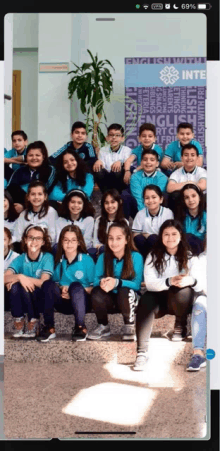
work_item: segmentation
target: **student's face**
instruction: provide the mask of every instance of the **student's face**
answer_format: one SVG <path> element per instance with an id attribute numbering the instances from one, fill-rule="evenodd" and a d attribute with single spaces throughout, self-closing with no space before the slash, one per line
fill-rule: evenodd
<path id="1" fill-rule="evenodd" d="M 187 208 L 191 210 L 197 209 L 197 208 L 199 205 L 200 201 L 200 197 L 198 193 L 193 189 L 186 189 L 184 192 L 184 201 Z"/>
<path id="2" fill-rule="evenodd" d="M 123 252 L 124 252 L 126 244 L 127 244 L 127 240 L 123 230 L 119 227 L 112 227 L 109 232 L 108 237 L 108 245 L 111 250 L 114 254 L 119 254 Z"/>
<path id="3" fill-rule="evenodd" d="M 74 130 L 72 134 L 72 138 L 73 144 L 80 145 L 81 145 L 85 142 L 87 138 L 87 134 L 85 129 L 83 128 L 78 128 Z"/>
<path id="4" fill-rule="evenodd" d="M 40 208 L 43 204 L 47 198 L 47 196 L 44 192 L 42 187 L 33 187 L 35 188 L 31 188 L 29 195 L 27 196 L 27 200 L 31 203 L 34 208 Z"/>
<path id="5" fill-rule="evenodd" d="M 43 236 L 43 232 L 35 229 L 31 229 L 28 233 L 27 237 L 25 239 L 25 243 L 27 246 L 28 251 L 32 253 L 39 252 L 44 243 Z"/>
<path id="6" fill-rule="evenodd" d="M 177 137 L 181 144 L 183 146 L 187 144 L 194 138 L 194 134 L 190 128 L 180 128 L 179 132 L 177 133 Z"/>
<path id="7" fill-rule="evenodd" d="M 8 213 L 7 212 L 9 209 L 9 202 L 7 198 L 4 198 L 4 213 Z"/>
<path id="8" fill-rule="evenodd" d="M 69 211 L 74 215 L 79 215 L 83 209 L 84 204 L 82 199 L 81 198 L 77 196 L 73 196 L 70 200 L 68 204 Z"/>
<path id="9" fill-rule="evenodd" d="M 193 148 L 191 149 L 185 149 L 182 156 L 182 160 L 184 168 L 189 171 L 193 169 L 197 164 L 197 161 L 198 157 L 195 149 Z"/>
<path id="10" fill-rule="evenodd" d="M 169 253 L 171 253 L 176 249 L 177 251 L 178 247 L 178 246 L 181 240 L 181 236 L 178 230 L 174 227 L 166 227 L 168 228 L 164 229 L 162 236 L 162 242 L 166 248 Z"/>
<path id="11" fill-rule="evenodd" d="M 159 164 L 158 160 L 157 159 L 154 155 L 149 154 L 145 154 L 142 159 L 141 161 L 141 165 L 143 169 L 146 173 L 151 173 L 155 171 Z"/>
<path id="12" fill-rule="evenodd" d="M 32 169 L 36 169 L 42 165 L 44 158 L 40 149 L 30 149 L 26 157 L 27 158 L 27 162 L 28 166 L 32 168 Z"/>
<path id="13" fill-rule="evenodd" d="M 163 201 L 163 196 L 161 199 L 160 196 L 153 190 L 148 189 L 145 191 L 144 198 L 144 203 L 150 212 L 153 211 L 153 212 L 159 210 L 159 208 Z"/>
<path id="14" fill-rule="evenodd" d="M 20 135 L 14 135 L 12 139 L 12 147 L 18 151 L 18 152 L 22 152 L 27 144 L 27 140 L 23 140 L 25 139 Z"/>
<path id="15" fill-rule="evenodd" d="M 116 213 L 118 209 L 118 202 L 110 195 L 108 195 L 105 200 L 104 202 L 104 206 L 105 210 L 106 211 L 108 215 L 112 215 L 116 214 Z"/>
<path id="16" fill-rule="evenodd" d="M 63 238 L 62 245 L 64 253 L 70 254 L 76 252 L 78 247 L 78 241 L 75 232 L 66 232 Z"/>
<path id="17" fill-rule="evenodd" d="M 139 142 L 144 146 L 142 147 L 146 148 L 146 149 L 151 147 L 154 142 L 155 142 L 156 138 L 153 132 L 154 131 L 148 130 L 144 130 L 139 137 Z"/>
<path id="18" fill-rule="evenodd" d="M 123 142 L 124 141 L 124 137 L 120 131 L 120 130 L 111 129 L 108 134 L 106 138 L 106 141 L 108 141 L 112 148 L 119 146 L 119 144 Z"/>
<path id="19" fill-rule="evenodd" d="M 77 166 L 77 162 L 74 156 L 70 154 L 65 154 L 63 158 L 63 167 L 67 172 L 72 173 L 76 170 Z"/>
<path id="20" fill-rule="evenodd" d="M 5 232 L 4 233 L 4 254 L 8 253 L 10 242 L 11 244 L 11 241 Z"/>

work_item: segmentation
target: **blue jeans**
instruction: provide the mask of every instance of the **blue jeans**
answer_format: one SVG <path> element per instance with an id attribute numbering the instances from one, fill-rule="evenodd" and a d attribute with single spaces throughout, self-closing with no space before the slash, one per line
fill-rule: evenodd
<path id="1" fill-rule="evenodd" d="M 193 349 L 198 349 L 203 350 L 205 345 L 206 334 L 207 318 L 207 306 L 206 308 L 207 301 L 207 297 L 204 295 L 199 295 L 194 302 L 192 310 L 191 326 L 192 330 L 192 341 Z"/>

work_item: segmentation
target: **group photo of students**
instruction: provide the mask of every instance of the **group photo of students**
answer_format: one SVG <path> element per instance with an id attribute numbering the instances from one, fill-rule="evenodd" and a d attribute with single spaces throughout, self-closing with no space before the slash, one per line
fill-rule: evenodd
<path id="1" fill-rule="evenodd" d="M 125 130 L 121 124 L 113 123 L 108 126 L 106 144 L 97 151 L 89 142 L 85 123 L 78 121 L 72 125 L 71 140 L 51 154 L 44 141 L 30 142 L 24 130 L 17 130 L 12 133 L 12 149 L 4 149 L 4 259 L 5 311 L 10 311 L 14 321 L 13 339 L 35 339 L 44 344 L 56 338 L 55 312 L 73 316 L 72 341 L 99 340 L 110 338 L 111 332 L 107 315 L 121 312 L 124 324 L 121 333 L 122 341 L 136 341 L 137 349 L 133 370 L 140 371 L 147 369 L 149 357 L 148 353 L 154 319 L 167 315 L 175 315 L 175 326 L 171 340 L 176 343 L 187 338 L 187 318 L 191 313 L 192 354 L 186 371 L 197 371 L 206 366 L 205 352 L 207 323 L 206 272 L 206 192 L 207 172 L 203 164 L 203 149 L 195 138 L 192 124 L 186 122 L 177 124 L 176 139 L 163 150 L 157 143 L 156 126 L 151 123 L 142 123 L 139 129 L 139 145 L 133 149 L 125 145 Z M 85 315 L 92 312 L 96 314 L 97 326 L 92 330 L 86 330 Z M 94 204 L 93 196 L 95 191 L 100 193 L 99 212 Z"/>

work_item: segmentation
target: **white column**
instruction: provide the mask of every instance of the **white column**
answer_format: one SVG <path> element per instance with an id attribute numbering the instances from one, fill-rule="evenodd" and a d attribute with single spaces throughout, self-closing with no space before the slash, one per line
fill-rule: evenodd
<path id="1" fill-rule="evenodd" d="M 5 33 L 4 42 L 4 93 L 12 97 L 12 84 L 13 76 L 12 78 L 13 70 L 13 15 L 14 14 L 10 13 L 5 16 L 4 23 L 4 35 Z M 4 130 L 5 132 L 4 137 L 4 145 L 7 149 L 7 150 L 11 149 L 11 144 L 12 122 L 12 100 L 5 100 L 4 105 L 4 119 L 5 123 Z"/>
<path id="2" fill-rule="evenodd" d="M 38 139 L 44 141 L 48 149 L 49 154 L 51 154 L 68 141 L 70 140 L 71 125 L 70 114 L 70 101 L 68 98 L 68 84 L 71 78 L 65 73 L 38 73 Z M 70 63 L 71 55 L 72 15 L 63 13 L 59 14 L 47 14 L 39 13 L 39 34 L 38 57 L 38 63 Z"/>

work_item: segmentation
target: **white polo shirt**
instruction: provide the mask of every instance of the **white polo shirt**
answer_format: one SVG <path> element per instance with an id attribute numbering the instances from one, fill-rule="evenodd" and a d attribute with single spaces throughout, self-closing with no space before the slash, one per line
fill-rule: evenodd
<path id="1" fill-rule="evenodd" d="M 200 179 L 206 179 L 207 177 L 207 172 L 204 168 L 197 166 L 196 166 L 192 172 L 186 172 L 183 166 L 174 171 L 170 176 L 169 181 L 174 181 L 177 183 L 185 182 L 188 181 L 192 181 L 196 183 L 198 183 Z"/>
<path id="2" fill-rule="evenodd" d="M 122 145 L 119 147 L 118 151 L 112 151 L 110 145 L 101 148 L 98 157 L 98 159 L 102 161 L 104 165 L 104 168 L 109 172 L 111 171 L 111 167 L 114 162 L 119 161 L 123 164 L 128 159 L 131 154 L 132 150 L 129 147 Z"/>
<path id="3" fill-rule="evenodd" d="M 10 249 L 7 255 L 4 259 L 4 272 L 5 272 L 12 261 L 20 255 L 20 254 L 17 253 Z"/>
<path id="4" fill-rule="evenodd" d="M 27 226 L 32 224 L 36 225 L 40 225 L 43 227 L 48 229 L 48 234 L 50 235 L 52 242 L 52 244 L 55 244 L 55 225 L 57 218 L 58 220 L 58 215 L 56 211 L 53 207 L 49 206 L 47 214 L 41 218 L 40 219 L 38 213 L 30 212 L 28 214 L 28 220 L 25 219 L 25 211 L 22 212 L 16 221 L 14 230 L 14 234 L 16 238 L 16 241 L 20 242 L 23 234 L 23 233 Z"/>
<path id="5" fill-rule="evenodd" d="M 79 227 L 82 233 L 85 243 L 87 249 L 91 247 L 92 245 L 92 238 L 94 226 L 94 218 L 90 216 L 88 216 L 88 217 L 73 221 L 69 219 L 67 219 L 60 217 L 59 218 L 56 222 L 56 235 L 55 242 L 58 243 L 60 234 L 63 228 L 68 225 L 75 225 Z"/>
<path id="6" fill-rule="evenodd" d="M 169 209 L 165 207 L 161 206 L 157 215 L 153 216 L 149 213 L 149 211 L 146 207 L 138 212 L 134 219 L 134 221 L 132 227 L 132 231 L 136 233 L 143 233 L 154 234 L 158 235 L 159 234 L 159 230 L 161 226 L 166 220 L 175 218 L 174 217 L 173 212 Z"/>

